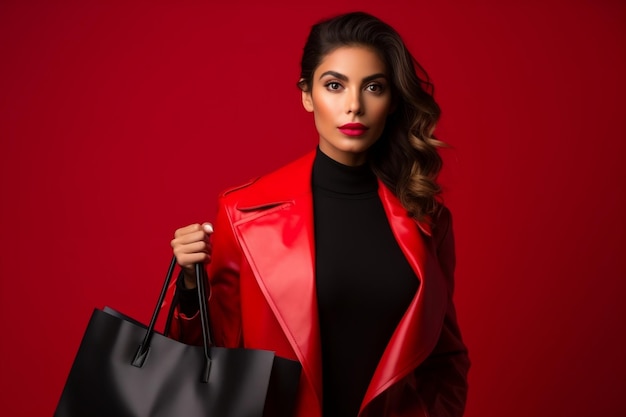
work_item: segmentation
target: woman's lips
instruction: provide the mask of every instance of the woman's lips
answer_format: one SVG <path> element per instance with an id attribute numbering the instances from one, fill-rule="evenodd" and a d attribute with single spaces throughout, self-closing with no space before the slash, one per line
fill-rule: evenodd
<path id="1" fill-rule="evenodd" d="M 350 136 L 360 136 L 364 134 L 368 129 L 368 127 L 362 124 L 358 123 L 349 123 L 338 127 L 339 131 L 345 135 Z"/>

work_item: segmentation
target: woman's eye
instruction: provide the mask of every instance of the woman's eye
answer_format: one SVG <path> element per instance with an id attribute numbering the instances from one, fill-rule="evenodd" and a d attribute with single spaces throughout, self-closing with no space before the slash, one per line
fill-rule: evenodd
<path id="1" fill-rule="evenodd" d="M 330 82 L 326 84 L 326 87 L 330 90 L 339 90 L 341 86 L 338 82 Z"/>
<path id="2" fill-rule="evenodd" d="M 383 86 L 379 84 L 370 84 L 365 88 L 369 91 L 375 93 L 381 93 L 383 90 Z"/>

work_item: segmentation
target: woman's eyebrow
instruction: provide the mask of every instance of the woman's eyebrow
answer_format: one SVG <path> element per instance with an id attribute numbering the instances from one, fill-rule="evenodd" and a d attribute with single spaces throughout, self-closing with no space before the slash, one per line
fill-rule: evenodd
<path id="1" fill-rule="evenodd" d="M 346 75 L 333 71 L 326 71 L 320 75 L 319 79 L 321 79 L 324 77 L 328 75 L 330 75 L 343 81 L 348 81 L 348 77 Z"/>
<path id="2" fill-rule="evenodd" d="M 387 77 L 384 73 L 377 73 L 363 78 L 362 82 L 364 83 L 375 80 L 375 79 L 384 78 L 386 81 Z"/>
<path id="3" fill-rule="evenodd" d="M 349 79 L 346 75 L 339 73 L 335 71 L 326 71 L 320 75 L 319 79 L 321 79 L 326 76 L 329 75 L 339 79 L 343 81 L 348 81 Z M 385 74 L 383 73 L 377 73 L 368 76 L 362 79 L 363 83 L 371 81 L 375 79 L 382 78 L 386 79 L 387 78 Z"/>

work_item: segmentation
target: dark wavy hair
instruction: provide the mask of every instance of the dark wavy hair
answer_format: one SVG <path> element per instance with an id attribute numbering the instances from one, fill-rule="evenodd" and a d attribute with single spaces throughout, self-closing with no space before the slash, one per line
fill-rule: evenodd
<path id="1" fill-rule="evenodd" d="M 299 88 L 310 92 L 314 72 L 326 55 L 342 46 L 364 46 L 373 49 L 385 64 L 388 72 L 395 109 L 388 117 L 382 136 L 368 152 L 368 159 L 375 173 L 395 194 L 412 217 L 419 219 L 434 215 L 440 207 L 441 188 L 436 180 L 442 166 L 442 160 L 436 148 L 446 146 L 434 136 L 433 132 L 440 115 L 440 109 L 433 97 L 434 88 L 425 70 L 411 55 L 400 36 L 392 27 L 373 16 L 362 12 L 353 12 L 322 21 L 313 26 L 303 50 Z"/>

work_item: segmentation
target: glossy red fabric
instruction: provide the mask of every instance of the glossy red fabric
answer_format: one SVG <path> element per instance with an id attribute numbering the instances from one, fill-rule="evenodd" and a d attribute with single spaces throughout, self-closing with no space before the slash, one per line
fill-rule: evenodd
<path id="1" fill-rule="evenodd" d="M 219 346 L 271 349 L 281 356 L 299 360 L 303 367 L 296 417 L 320 417 L 322 397 L 321 354 L 314 272 L 313 208 L 310 181 L 314 151 L 281 169 L 243 186 L 227 191 L 220 198 L 213 240 L 212 262 L 208 267 L 211 287 L 210 308 L 215 341 Z M 457 417 L 463 414 L 467 391 L 468 356 L 459 331 L 453 302 L 455 254 L 450 212 L 444 208 L 433 223 L 411 220 L 396 197 L 380 182 L 379 194 L 393 232 L 403 252 L 420 280 L 419 289 L 395 331 L 378 365 L 361 406 L 360 417 Z M 187 318 L 176 311 L 171 328 L 171 336 L 189 343 L 202 343 L 198 316 Z M 168 299 L 174 294 L 172 286 Z"/>

